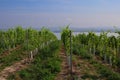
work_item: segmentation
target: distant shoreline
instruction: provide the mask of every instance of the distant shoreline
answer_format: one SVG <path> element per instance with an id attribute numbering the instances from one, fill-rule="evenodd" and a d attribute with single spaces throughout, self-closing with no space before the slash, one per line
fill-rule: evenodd
<path id="1" fill-rule="evenodd" d="M 110 31 L 111 32 L 115 32 L 117 30 L 114 28 L 102 28 L 104 29 L 100 28 L 77 28 L 71 27 L 73 28 L 69 28 L 74 32 L 101 32 L 106 31 L 104 32 Z M 54 27 L 51 28 L 45 27 L 55 33 L 60 33 L 62 30 L 60 28 Z M 5 31 L 9 29 L 11 28 L 9 27 L 8 28 L 6 27 L 0 27 L 0 30 L 5 30 Z M 30 27 L 37 30 L 41 30 L 42 27 L 38 28 Z M 120 28 L 116 29 L 119 30 L 120 30 Z M 16 27 L 10 27 L 13 28 L 14 28 Z M 24 27 L 23 26 L 23 28 L 24 28 Z M 26 28 L 25 27 L 25 29 L 26 29 Z"/>

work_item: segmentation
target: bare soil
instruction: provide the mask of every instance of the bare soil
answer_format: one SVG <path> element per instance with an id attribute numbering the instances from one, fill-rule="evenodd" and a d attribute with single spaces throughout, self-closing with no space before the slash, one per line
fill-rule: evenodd
<path id="1" fill-rule="evenodd" d="M 25 68 L 27 68 L 27 66 L 29 62 L 28 63 L 29 59 L 27 58 L 22 60 L 18 62 L 17 62 L 12 65 L 8 67 L 7 67 L 0 72 L 0 80 L 6 80 L 9 75 L 21 70 Z"/>
<path id="2" fill-rule="evenodd" d="M 20 49 L 20 47 L 22 46 L 18 45 L 16 47 L 9 50 L 4 51 L 1 55 L 0 53 L 0 58 L 1 58 L 8 55 L 9 53 L 10 55 L 10 52 L 15 50 Z"/>
<path id="3" fill-rule="evenodd" d="M 80 57 L 81 56 L 73 55 L 72 59 L 73 57 L 72 64 L 72 75 L 71 77 L 70 71 L 70 67 L 68 66 L 67 57 L 65 53 L 64 48 L 61 48 L 61 52 L 59 53 L 62 60 L 61 66 L 61 70 L 57 75 L 55 79 L 55 80 L 92 80 L 91 77 L 88 77 L 91 76 L 101 80 L 106 80 L 106 78 L 101 78 L 99 73 L 98 73 L 96 69 L 93 65 L 89 63 L 90 62 L 86 60 Z M 83 76 L 87 76 L 89 76 L 84 79 L 83 78 Z"/>
<path id="4" fill-rule="evenodd" d="M 75 80 L 72 78 L 76 75 L 80 77 L 80 73 L 76 66 L 77 63 L 75 62 L 73 62 L 72 67 L 72 75 L 71 77 L 70 68 L 68 64 L 67 56 L 66 56 L 64 48 L 62 46 L 61 51 L 60 53 L 59 53 L 62 60 L 61 66 L 61 70 L 57 75 L 55 79 L 56 80 Z"/>

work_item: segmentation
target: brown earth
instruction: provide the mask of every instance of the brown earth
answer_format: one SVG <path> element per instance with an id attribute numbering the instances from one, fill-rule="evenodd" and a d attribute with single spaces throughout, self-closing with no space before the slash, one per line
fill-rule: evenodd
<path id="1" fill-rule="evenodd" d="M 59 52 L 60 56 L 61 60 L 62 58 L 61 69 L 61 70 L 57 75 L 55 79 L 56 80 L 73 80 L 74 75 L 76 75 L 80 77 L 80 73 L 76 66 L 77 63 L 75 62 L 73 62 L 72 67 L 72 77 L 70 73 L 70 68 L 68 64 L 67 56 L 66 56 L 64 48 L 62 48 L 60 54 Z"/>
<path id="2" fill-rule="evenodd" d="M 20 49 L 20 47 L 22 46 L 18 45 L 14 48 L 9 49 L 11 50 L 5 50 L 1 55 L 0 53 L 0 58 L 1 58 L 8 55 L 9 53 L 10 55 L 10 52 L 15 50 Z"/>
<path id="3" fill-rule="evenodd" d="M 28 63 L 29 59 L 27 58 L 22 60 L 18 62 L 17 62 L 12 65 L 8 67 L 7 67 L 0 72 L 0 80 L 6 80 L 9 75 L 21 70 L 22 69 L 27 68 L 27 66 L 29 62 Z"/>
<path id="4" fill-rule="evenodd" d="M 79 56 L 75 55 L 72 55 L 72 59 L 73 57 L 72 62 L 72 78 L 70 74 L 70 69 L 68 65 L 67 57 L 65 53 L 64 48 L 62 48 L 60 53 L 59 53 L 62 60 L 61 66 L 61 70 L 57 75 L 55 79 L 56 80 L 91 80 L 91 78 L 87 77 L 86 79 L 82 79 L 82 77 L 87 75 L 91 76 L 96 77 L 100 80 L 105 80 L 107 79 L 103 77 L 101 78 L 99 73 L 98 73 L 96 68 L 91 64 L 90 65 L 89 61 L 84 59 Z"/>

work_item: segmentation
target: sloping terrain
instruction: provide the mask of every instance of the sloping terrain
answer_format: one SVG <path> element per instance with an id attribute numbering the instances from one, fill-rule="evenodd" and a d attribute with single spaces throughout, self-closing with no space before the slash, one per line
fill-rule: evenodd
<path id="1" fill-rule="evenodd" d="M 12 65 L 7 67 L 0 72 L 0 80 L 6 80 L 6 79 L 9 75 L 13 73 L 21 70 L 22 69 L 26 68 L 29 62 L 28 63 L 29 59 L 27 58 L 22 60 L 18 62 L 17 62 Z"/>

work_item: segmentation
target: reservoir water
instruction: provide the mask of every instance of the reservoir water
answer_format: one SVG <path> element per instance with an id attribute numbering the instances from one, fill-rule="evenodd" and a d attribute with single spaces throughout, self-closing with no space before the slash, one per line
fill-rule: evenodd
<path id="1" fill-rule="evenodd" d="M 110 32 L 112 33 L 108 33 L 107 36 L 115 36 L 116 37 L 120 35 L 118 33 Z M 74 35 L 81 34 L 85 33 L 87 36 L 88 32 L 73 32 L 72 34 Z M 60 41 L 61 38 L 61 33 L 59 31 L 58 33 L 54 33 Z M 95 32 L 95 34 L 99 36 L 101 32 Z"/>

